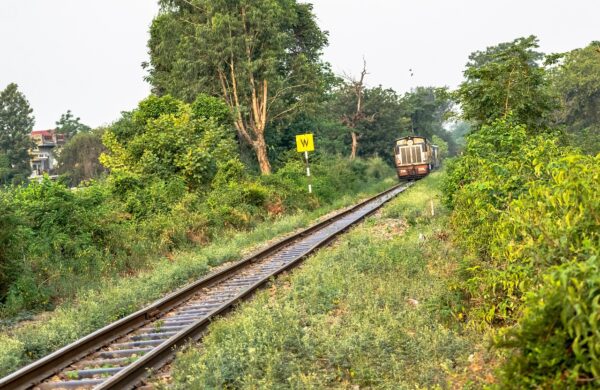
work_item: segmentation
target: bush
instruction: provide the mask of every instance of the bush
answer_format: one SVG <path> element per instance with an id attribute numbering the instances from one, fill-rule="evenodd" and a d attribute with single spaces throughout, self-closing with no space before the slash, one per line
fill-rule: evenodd
<path id="1" fill-rule="evenodd" d="M 451 221 L 456 233 L 456 240 L 465 250 L 467 256 L 462 266 L 467 279 L 456 288 L 463 291 L 470 302 L 468 313 L 472 324 L 491 324 L 503 326 L 496 346 L 513 349 L 502 372 L 505 387 L 536 387 L 545 388 L 584 385 L 597 387 L 600 376 L 598 327 L 600 290 L 600 281 L 598 277 L 600 238 L 600 193 L 596 190 L 600 178 L 600 156 L 590 157 L 561 146 L 561 138 L 545 135 L 530 137 L 522 126 L 511 123 L 510 119 L 496 122 L 469 137 L 465 155 L 450 164 L 448 177 L 445 183 L 446 195 L 445 201 L 454 208 Z"/>
<path id="2" fill-rule="evenodd" d="M 189 188 L 190 176 L 186 174 L 165 176 L 149 175 L 125 169 L 115 169 L 106 180 L 91 183 L 73 190 L 49 179 L 23 187 L 17 187 L 0 192 L 0 227 L 7 226 L 0 231 L 0 263 L 2 287 L 0 291 L 0 312 L 2 316 L 12 316 L 24 310 L 52 309 L 59 300 L 74 296 L 82 288 L 95 288 L 103 278 L 136 272 L 146 267 L 154 254 L 165 254 L 193 243 L 204 244 L 230 230 L 248 230 L 265 220 L 286 213 L 315 209 L 320 205 L 333 203 L 343 195 L 356 193 L 366 184 L 380 181 L 390 171 L 377 159 L 362 162 L 327 156 L 315 161 L 315 193 L 307 194 L 305 171 L 301 160 L 295 155 L 274 175 L 257 177 L 249 173 L 238 159 L 219 160 L 211 174 L 213 178 L 197 189 Z M 215 156 L 220 143 L 219 133 L 213 138 L 207 129 L 203 139 Z M 202 171 L 192 167 L 190 173 Z"/>
<path id="3" fill-rule="evenodd" d="M 545 277 L 542 287 L 528 297 L 523 315 L 518 327 L 507 329 L 497 340 L 498 346 L 516 350 L 502 371 L 504 387 L 519 388 L 573 388 L 577 387 L 597 388 L 600 383 L 600 302 L 600 253 L 596 244 L 595 253 L 588 261 L 573 261 L 554 268 L 550 274 Z"/>
<path id="4" fill-rule="evenodd" d="M 525 196 L 511 203 L 510 211 L 501 219 L 494 245 L 495 258 L 499 260 L 492 275 L 506 287 L 510 283 L 504 276 L 507 270 L 520 270 L 512 273 L 512 293 L 504 297 L 516 307 L 525 291 L 533 291 L 527 299 L 519 326 L 506 332 L 505 339 L 500 341 L 500 345 L 517 349 L 520 353 L 515 355 L 506 373 L 507 378 L 520 377 L 524 382 L 538 383 L 545 388 L 550 382 L 564 380 L 585 385 L 591 377 L 600 380 L 600 362 L 599 358 L 600 332 L 598 325 L 600 318 L 600 279 L 598 271 L 600 266 L 600 196 L 594 183 L 600 182 L 600 156 L 569 155 L 544 167 L 537 167 L 552 178 L 548 181 L 536 181 Z"/>
<path id="5" fill-rule="evenodd" d="M 459 244 L 470 253 L 485 259 L 489 258 L 489 246 L 496 222 L 499 216 L 507 207 L 509 202 L 527 191 L 528 185 L 532 180 L 545 179 L 537 175 L 536 166 L 559 157 L 565 153 L 559 146 L 559 138 L 547 135 L 529 136 L 526 127 L 514 123 L 510 119 L 497 121 L 492 126 L 484 126 L 480 131 L 469 136 L 465 155 L 459 159 L 454 160 L 449 164 L 447 177 L 444 183 L 444 203 L 454 209 L 452 223 L 460 238 Z"/>

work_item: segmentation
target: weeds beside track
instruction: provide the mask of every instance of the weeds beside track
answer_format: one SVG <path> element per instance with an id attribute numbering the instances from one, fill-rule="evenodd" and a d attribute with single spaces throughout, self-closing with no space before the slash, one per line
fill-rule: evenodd
<path id="1" fill-rule="evenodd" d="M 40 388 L 89 387 L 99 385 L 99 388 L 122 388 L 134 385 L 142 376 L 147 374 L 147 369 L 160 366 L 172 353 L 172 347 L 182 344 L 185 340 L 198 337 L 210 318 L 223 312 L 271 277 L 288 268 L 312 251 L 328 242 L 335 236 L 378 208 L 384 203 L 405 189 L 407 185 L 395 187 L 306 230 L 269 247 L 259 253 L 214 274 L 169 296 L 145 309 L 108 326 L 1 380 L 0 388 L 28 387 L 92 352 L 97 351 L 87 359 L 88 363 L 76 363 L 77 370 L 67 370 L 57 377 L 42 384 Z M 114 339 L 133 329 L 138 330 L 112 346 L 106 344 L 108 339 Z M 177 307 L 191 298 L 194 300 L 192 307 Z M 253 272 L 247 271 L 245 266 L 258 266 L 258 270 Z M 226 287 L 218 285 L 220 281 L 225 281 Z M 159 325 L 151 326 L 152 320 Z M 208 289 L 217 289 L 214 294 Z M 201 297 L 193 298 L 199 292 Z M 140 360 L 131 361 L 132 357 Z"/>

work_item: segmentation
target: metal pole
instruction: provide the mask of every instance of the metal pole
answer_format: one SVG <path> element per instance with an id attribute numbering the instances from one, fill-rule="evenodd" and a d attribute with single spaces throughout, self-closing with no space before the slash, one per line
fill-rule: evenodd
<path id="1" fill-rule="evenodd" d="M 308 190 L 309 194 L 312 193 L 312 188 L 310 171 L 308 155 L 308 153 L 306 150 L 304 153 L 306 164 L 306 168 L 308 184 Z"/>

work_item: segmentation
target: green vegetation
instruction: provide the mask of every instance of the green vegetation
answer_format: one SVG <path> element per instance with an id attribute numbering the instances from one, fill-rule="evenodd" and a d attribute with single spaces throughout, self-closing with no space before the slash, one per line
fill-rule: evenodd
<path id="1" fill-rule="evenodd" d="M 106 148 L 103 144 L 101 138 L 105 129 L 101 128 L 85 132 L 80 132 L 71 137 L 61 149 L 58 158 L 58 172 L 61 176 L 61 181 L 66 183 L 70 186 L 74 187 L 85 181 L 99 178 L 107 173 L 106 167 L 102 166 L 99 160 L 100 155 L 106 152 Z"/>
<path id="2" fill-rule="evenodd" d="M 439 195 L 437 174 L 422 183 L 335 249 L 319 256 L 301 273 L 276 285 L 285 294 L 275 298 L 263 292 L 241 315 L 214 327 L 204 352 L 188 351 L 179 367 L 181 386 L 198 384 L 259 387 L 385 386 L 444 386 L 448 380 L 481 382 L 463 375 L 465 352 L 474 345 L 462 321 L 475 333 L 485 329 L 507 357 L 497 380 L 504 387 L 598 387 L 600 380 L 598 325 L 599 212 L 600 50 L 598 41 L 567 53 L 547 55 L 538 51 L 538 39 L 532 35 L 472 53 L 458 91 L 422 86 L 401 95 L 389 88 L 365 86 L 366 64 L 359 80 L 336 78 L 321 57 L 328 35 L 318 27 L 311 5 L 292 0 L 159 0 L 161 10 L 150 28 L 148 77 L 154 93 L 106 128 L 91 130 L 68 110 L 57 122 L 57 131 L 69 139 L 58 155 L 60 180 L 27 183 L 33 112 L 15 83 L 0 92 L 0 314 L 5 329 L 0 335 L 0 374 L 8 372 L 131 311 L 262 241 L 303 225 L 319 213 L 347 203 L 356 193 L 390 184 L 393 139 L 416 132 L 438 143 L 442 156 L 465 152 L 448 166 L 442 201 L 435 218 L 424 212 L 427 190 Z M 315 134 L 317 151 L 310 156 L 315 194 L 307 195 L 302 158 L 294 150 L 294 136 L 308 131 Z M 390 231 L 379 226 L 399 216 L 406 240 L 384 240 Z M 455 103 L 463 115 L 446 131 Z M 18 323 L 42 311 L 57 309 L 29 323 Z M 446 238 L 448 234 L 463 253 L 458 256 Z M 443 259 L 447 254 L 461 259 L 455 264 Z"/>
<path id="3" fill-rule="evenodd" d="M 29 103 L 23 94 L 19 92 L 17 84 L 11 83 L 4 90 L 0 91 L 0 185 L 14 184 L 26 182 L 27 178 L 31 171 L 29 164 L 29 156 L 28 151 L 32 143 L 29 137 L 31 131 L 34 123 L 34 119 Z"/>
<path id="4" fill-rule="evenodd" d="M 331 157 L 316 159 L 313 163 L 315 194 L 310 197 L 306 192 L 301 159 L 297 156 L 271 177 L 260 179 L 250 176 L 239 162 L 224 164 L 216 175 L 211 190 L 188 192 L 180 175 L 168 180 L 151 179 L 149 174 L 144 181 L 138 176 L 113 173 L 107 180 L 73 191 L 59 183 L 48 180 L 0 192 L 0 222 L 8 228 L 2 230 L 0 260 L 2 269 L 1 312 L 6 317 L 26 310 L 51 308 L 63 299 L 71 297 L 84 286 L 94 286 L 99 279 L 144 269 L 156 254 L 169 252 L 193 243 L 207 243 L 231 230 L 249 230 L 264 220 L 276 218 L 280 214 L 312 209 L 332 203 L 341 196 L 358 192 L 364 186 L 390 176 L 392 170 L 379 159 L 352 162 Z"/>
<path id="5" fill-rule="evenodd" d="M 592 155 L 600 153 L 600 42 L 593 42 L 584 48 L 574 50 L 565 54 L 562 63 L 551 71 L 552 82 L 560 101 L 560 109 L 557 114 L 557 122 L 564 127 L 569 135 L 573 137 L 573 142 L 585 152 Z"/>
<path id="6" fill-rule="evenodd" d="M 142 271 L 134 275 L 125 275 L 121 277 L 100 279 L 98 271 L 94 269 L 86 285 L 81 285 L 73 299 L 67 299 L 52 312 L 44 313 L 25 322 L 5 327 L 0 334 L 0 377 L 69 343 L 103 326 L 136 310 L 180 286 L 205 274 L 213 267 L 228 261 L 238 259 L 266 241 L 313 223 L 316 218 L 333 210 L 355 203 L 358 197 L 368 196 L 387 188 L 394 182 L 390 179 L 378 179 L 369 184 L 355 183 L 363 189 L 358 195 L 337 195 L 331 198 L 331 202 L 312 211 L 303 211 L 287 216 L 278 216 L 257 224 L 254 228 L 247 231 L 236 231 L 232 229 L 220 229 L 219 240 L 201 247 L 184 249 L 170 254 L 169 257 L 149 256 Z M 304 197 L 308 204 L 313 204 L 310 198 Z"/>
<path id="7" fill-rule="evenodd" d="M 465 80 L 458 89 L 456 94 L 462 108 L 464 118 L 472 121 L 479 125 L 488 124 L 511 113 L 518 122 L 527 125 L 531 130 L 540 131 L 547 127 L 549 114 L 555 103 L 548 87 L 549 81 L 544 68 L 541 64 L 545 57 L 542 53 L 535 50 L 539 47 L 537 37 L 531 36 L 526 38 L 519 38 L 509 43 L 503 43 L 471 54 L 464 74 Z"/>
<path id="8" fill-rule="evenodd" d="M 565 121 L 567 132 L 549 130 L 552 105 L 545 104 L 551 95 L 548 70 L 533 63 L 535 41 L 528 37 L 487 50 L 485 57 L 478 52 L 471 58 L 483 60 L 475 75 L 483 76 L 475 81 L 471 67 L 466 71 L 467 81 L 461 85 L 459 96 L 468 117 L 477 118 L 481 126 L 468 136 L 464 155 L 450 164 L 444 187 L 445 203 L 453 209 L 450 221 L 455 233 L 455 242 L 465 250 L 466 255 L 460 266 L 465 279 L 454 287 L 464 295 L 466 304 L 460 315 L 472 325 L 490 330 L 496 347 L 505 351 L 507 358 L 499 373 L 500 386 L 510 388 L 538 387 L 545 388 L 599 387 L 600 381 L 600 361 L 598 357 L 598 323 L 600 319 L 598 277 L 600 238 L 600 196 L 598 190 L 600 179 L 600 155 L 592 157 L 568 145 L 572 143 L 583 146 L 586 151 L 594 150 L 595 137 L 581 137 L 583 126 L 595 126 L 593 116 L 575 115 L 572 104 L 577 101 L 588 108 L 595 105 L 595 91 L 582 89 L 576 94 L 565 86 L 575 87 L 573 67 L 582 72 L 578 77 L 594 79 L 593 67 L 582 66 L 592 49 L 571 52 L 553 75 L 564 98 L 561 108 L 564 118 L 574 115 L 583 122 Z M 541 89 L 534 100 L 526 93 L 517 93 L 521 87 L 526 91 Z M 529 71 L 517 72 L 514 64 L 528 65 Z M 504 104 L 494 97 L 505 96 Z"/>
<path id="9" fill-rule="evenodd" d="M 270 174 L 271 169 L 265 137 L 271 121 L 283 120 L 300 111 L 307 112 L 319 102 L 325 92 L 328 73 L 320 58 L 322 48 L 327 44 L 327 36 L 318 27 L 310 5 L 291 0 L 216 1 L 202 0 L 186 1 L 160 0 L 161 11 L 152 24 L 149 44 L 151 59 L 149 81 L 160 94 L 167 93 L 189 102 L 193 101 L 200 92 L 222 97 L 233 114 L 235 127 L 241 140 L 254 151 L 261 173 Z"/>
<path id="10" fill-rule="evenodd" d="M 453 154 L 457 151 L 451 135 L 442 126 L 450 111 L 451 101 L 447 90 L 443 88 L 419 87 L 401 96 L 392 89 L 385 89 L 380 86 L 371 88 L 363 87 L 361 95 L 361 109 L 359 113 L 356 112 L 357 101 L 356 82 L 346 81 L 335 88 L 332 98 L 327 102 L 327 116 L 331 122 L 341 122 L 344 126 L 330 127 L 317 124 L 317 136 L 324 142 L 326 147 L 345 155 L 351 155 L 352 143 L 339 142 L 339 138 L 345 136 L 347 140 L 351 140 L 350 133 L 355 133 L 356 155 L 363 157 L 378 155 L 393 165 L 393 150 L 390 146 L 399 137 L 411 134 L 423 135 L 430 139 L 434 136 L 448 143 Z"/>
<path id="11" fill-rule="evenodd" d="M 199 349 L 190 347 L 179 355 L 174 368 L 174 388 L 351 388 L 355 386 L 373 388 L 405 388 L 445 386 L 454 375 L 468 369 L 468 357 L 477 341 L 477 333 L 463 331 L 453 318 L 452 307 L 460 303 L 458 294 L 448 293 L 449 287 L 457 278 L 453 260 L 457 255 L 448 240 L 447 222 L 448 212 L 440 204 L 440 173 L 434 173 L 394 200 L 379 213 L 337 241 L 332 248 L 322 250 L 290 275 L 278 278 L 267 290 L 258 293 L 252 301 L 242 304 L 237 313 L 214 323 Z M 430 213 L 433 201 L 435 216 Z"/>
<path id="12" fill-rule="evenodd" d="M 80 133 L 87 133 L 91 131 L 90 127 L 82 123 L 81 122 L 79 117 L 75 117 L 72 113 L 71 110 L 67 110 L 67 112 L 61 115 L 60 119 L 56 123 L 56 133 L 65 135 L 66 138 L 69 139 Z"/>

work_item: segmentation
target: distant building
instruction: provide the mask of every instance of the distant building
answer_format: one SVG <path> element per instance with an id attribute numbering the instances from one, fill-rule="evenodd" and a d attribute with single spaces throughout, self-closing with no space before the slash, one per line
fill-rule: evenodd
<path id="1" fill-rule="evenodd" d="M 38 179 L 45 174 L 54 175 L 57 167 L 57 160 L 56 158 L 58 149 L 65 144 L 65 135 L 56 133 L 55 129 L 49 129 L 47 130 L 33 130 L 30 135 L 31 138 L 35 144 L 32 150 L 30 150 L 30 162 L 32 170 L 31 179 Z"/>

